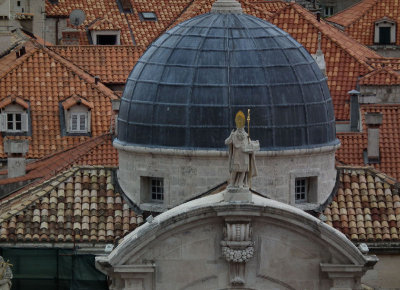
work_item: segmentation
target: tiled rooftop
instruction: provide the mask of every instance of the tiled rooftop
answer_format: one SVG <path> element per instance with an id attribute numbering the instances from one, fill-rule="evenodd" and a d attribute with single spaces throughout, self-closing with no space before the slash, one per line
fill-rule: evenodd
<path id="1" fill-rule="evenodd" d="M 375 168 L 397 179 L 400 179 L 400 121 L 400 105 L 384 105 L 371 104 L 367 105 L 361 105 L 361 115 L 364 126 L 363 127 L 362 132 L 338 133 L 337 136 L 340 140 L 342 145 L 337 152 L 336 157 L 338 161 L 348 165 L 364 165 L 363 152 L 367 147 L 367 128 L 364 121 L 365 113 L 369 112 L 373 113 L 378 112 L 382 113 L 383 117 L 382 124 L 380 127 L 380 162 L 376 164 L 370 164 Z"/>
<path id="2" fill-rule="evenodd" d="M 325 209 L 323 213 L 327 219 L 326 223 L 332 226 L 345 234 L 348 238 L 354 242 L 398 242 L 400 234 L 400 196 L 398 190 L 399 185 L 396 181 L 377 171 L 369 168 L 364 168 L 344 167 L 340 169 L 340 185 L 338 190 L 331 203 Z"/>
<path id="3" fill-rule="evenodd" d="M 69 148 L 91 138 L 87 136 L 62 136 L 61 132 L 59 104 L 70 97 L 76 95 L 94 105 L 91 114 L 91 136 L 99 136 L 109 131 L 112 115 L 111 100 L 119 98 L 101 82 L 95 83 L 94 77 L 53 51 L 41 46 L 34 39 L 25 43 L 27 50 L 26 54 L 17 59 L 14 52 L 0 59 L 0 67 L 8 66 L 0 76 L 0 101 L 12 96 L 18 97 L 30 104 L 31 129 L 32 128 L 31 136 L 8 136 L 8 138 L 29 139 L 29 150 L 27 154 L 27 159 L 36 159 Z M 3 149 L 3 136 L 0 136 L 0 158 L 6 158 Z"/>
<path id="4" fill-rule="evenodd" d="M 371 58 L 367 60 L 367 63 L 377 68 L 385 67 L 389 67 L 396 71 L 400 71 L 400 58 L 380 58 L 374 59 L 376 58 Z"/>
<path id="5" fill-rule="evenodd" d="M 354 39 L 366 45 L 374 45 L 374 28 L 375 22 L 386 17 L 393 20 L 399 24 L 400 16 L 400 5 L 399 1 L 387 0 L 364 0 L 359 3 L 327 19 L 344 27 L 344 31 Z M 396 28 L 396 44 L 399 45 L 400 30 Z"/>
<path id="6" fill-rule="evenodd" d="M 136 46 L 109 46 L 105 45 L 97 46 L 92 46 L 87 45 L 83 46 L 50 46 L 49 48 L 78 66 L 93 76 L 100 76 L 100 81 L 106 84 L 125 84 L 126 79 L 144 50 L 143 48 Z"/>
<path id="7" fill-rule="evenodd" d="M 379 68 L 361 78 L 360 77 L 359 84 L 362 85 L 399 85 L 400 83 L 400 74 L 389 67 L 382 67 L 384 68 Z"/>
<path id="8" fill-rule="evenodd" d="M 80 243 L 84 242 L 97 243 L 113 243 L 117 241 L 143 222 L 142 216 L 137 216 L 125 201 L 119 192 L 115 190 L 113 183 L 113 169 L 102 167 L 74 167 L 58 175 L 47 182 L 26 191 L 16 204 L 12 198 L 5 198 L 0 201 L 0 242 L 36 242 L 40 243 L 53 242 Z"/>
<path id="9" fill-rule="evenodd" d="M 59 0 L 54 4 L 47 0 L 46 3 L 46 13 L 48 17 L 68 17 L 71 11 L 75 9 L 83 9 L 86 15 L 86 19 L 78 29 L 84 31 L 86 25 L 90 25 L 96 20 L 101 19 L 105 19 L 121 29 L 121 44 L 126 45 L 134 45 L 132 44 L 142 45 L 146 47 L 168 27 L 185 9 L 193 1 L 189 0 L 159 1 L 160 0 L 135 1 L 130 1 L 132 8 L 132 13 L 122 13 L 119 8 L 116 0 L 99 0 L 95 2 L 88 0 Z M 154 12 L 157 17 L 157 21 L 142 21 L 139 15 L 140 12 Z M 86 42 L 80 44 L 88 44 L 87 39 Z"/>

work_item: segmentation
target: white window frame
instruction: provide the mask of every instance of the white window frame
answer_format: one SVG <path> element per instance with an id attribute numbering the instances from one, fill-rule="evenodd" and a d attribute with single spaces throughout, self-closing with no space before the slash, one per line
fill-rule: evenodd
<path id="1" fill-rule="evenodd" d="M 334 13 L 334 8 L 336 7 L 332 6 L 324 6 L 324 17 L 328 17 L 333 15 Z"/>
<path id="2" fill-rule="evenodd" d="M 74 112 L 70 114 L 70 132 L 73 133 L 87 133 L 88 131 L 88 113 L 76 113 Z M 76 118 L 76 128 L 74 128 L 74 125 L 73 121 L 75 116 Z M 82 129 L 81 127 L 82 123 L 82 119 L 84 122 L 84 128 Z"/>
<path id="3" fill-rule="evenodd" d="M 105 31 L 97 31 L 93 30 L 92 32 L 91 30 L 92 40 L 94 45 L 98 45 L 97 42 L 97 36 L 100 35 L 115 35 L 116 37 L 116 44 L 114 45 L 120 45 L 120 31 L 115 30 Z"/>
<path id="4" fill-rule="evenodd" d="M 393 21 L 388 19 L 382 19 L 380 20 L 375 22 L 375 28 L 374 39 L 374 43 L 378 45 L 394 45 L 396 42 L 396 31 L 397 27 L 396 22 Z M 382 28 L 383 27 L 389 27 L 390 29 L 390 44 L 381 44 L 380 41 L 380 28 Z"/>
<path id="5" fill-rule="evenodd" d="M 28 132 L 28 113 L 18 105 L 9 105 L 3 109 L 0 115 L 0 132 L 15 133 L 19 133 Z M 17 121 L 16 118 L 17 115 L 20 115 L 20 121 Z M 20 129 L 17 129 L 17 123 L 20 122 Z M 11 121 L 8 120 L 9 116 L 13 116 Z M 12 124 L 12 128 L 8 128 L 10 123 Z"/>

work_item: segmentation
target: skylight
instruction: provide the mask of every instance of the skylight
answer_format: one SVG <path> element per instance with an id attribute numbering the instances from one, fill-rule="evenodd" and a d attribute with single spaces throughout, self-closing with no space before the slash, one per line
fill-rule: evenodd
<path id="1" fill-rule="evenodd" d="M 153 12 L 140 12 L 140 15 L 143 21 L 144 20 L 149 21 L 149 20 L 156 21 L 157 19 L 157 17 L 155 13 Z"/>

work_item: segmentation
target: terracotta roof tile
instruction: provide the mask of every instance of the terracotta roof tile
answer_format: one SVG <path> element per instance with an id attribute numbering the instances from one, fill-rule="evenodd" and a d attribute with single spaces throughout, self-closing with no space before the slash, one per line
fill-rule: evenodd
<path id="1" fill-rule="evenodd" d="M 398 144 L 400 144 L 400 105 L 386 105 L 371 104 L 367 105 L 361 105 L 361 113 L 363 125 L 362 132 L 340 133 L 336 133 L 341 142 L 341 146 L 336 154 L 336 159 L 344 164 L 364 165 L 363 152 L 367 147 L 367 128 L 364 121 L 365 113 L 381 112 L 383 116 L 382 124 L 380 127 L 380 163 L 370 165 L 385 173 L 398 179 L 400 178 L 400 148 Z"/>
<path id="2" fill-rule="evenodd" d="M 397 217 L 395 211 L 400 205 L 392 202 L 394 200 L 400 200 L 398 190 L 398 183 L 392 184 L 394 180 L 378 171 L 370 168 L 364 167 L 357 168 L 353 167 L 339 167 L 340 177 L 340 185 L 338 191 L 329 205 L 324 209 L 323 213 L 326 217 L 326 223 L 332 226 L 343 233 L 354 242 L 379 242 L 383 241 L 398 242 L 399 240 L 400 223 L 396 223 Z M 357 183 L 359 188 L 364 188 L 369 187 L 368 194 L 366 192 L 353 189 L 343 190 L 349 179 L 353 180 Z M 358 202 L 354 203 L 350 202 L 345 203 L 343 200 L 350 197 L 353 199 L 362 199 L 362 203 Z M 377 190 L 383 186 L 386 188 L 384 196 L 381 191 Z"/>
<path id="3" fill-rule="evenodd" d="M 77 65 L 89 73 L 93 76 L 99 76 L 102 83 L 124 84 L 130 72 L 137 61 L 144 51 L 144 48 L 136 46 L 109 46 L 105 45 L 97 46 L 50 46 L 49 48 Z"/>
<path id="4" fill-rule="evenodd" d="M 53 51 L 41 46 L 33 40 L 26 42 L 27 54 L 15 60 L 15 55 L 10 55 L 0 59 L 0 67 L 8 64 L 8 56 L 14 57 L 15 63 L 4 70 L 0 78 L 0 102 L 6 102 L 9 96 L 16 96 L 30 104 L 30 112 L 32 132 L 31 136 L 8 136 L 8 138 L 29 140 L 29 150 L 27 154 L 27 159 L 37 159 L 55 152 L 72 147 L 91 137 L 83 136 L 61 136 L 59 103 L 76 94 L 94 105 L 92 112 L 92 128 L 91 132 L 93 136 L 100 136 L 110 130 L 110 121 L 113 114 L 110 101 L 119 98 L 101 82 L 95 83 L 94 77 L 85 72 L 77 66 L 59 55 Z M 0 136 L 0 158 L 5 158 L 6 156 L 3 150 L 3 136 Z"/>
<path id="5" fill-rule="evenodd" d="M 96 31 L 103 30 L 119 30 L 121 29 L 119 25 L 116 23 L 112 22 L 107 19 L 101 18 L 103 19 L 97 19 L 90 25 L 88 27 L 89 30 L 98 30 Z"/>
<path id="6" fill-rule="evenodd" d="M 366 45 L 374 45 L 374 26 L 376 21 L 386 18 L 391 19 L 398 23 L 400 19 L 400 4 L 398 1 L 388 0 L 364 0 L 359 3 L 327 19 L 334 23 L 341 25 L 346 33 L 356 40 Z M 400 44 L 399 36 L 400 38 L 400 33 L 399 29 L 396 29 L 396 45 Z"/>
<path id="7" fill-rule="evenodd" d="M 0 214 L 0 242 L 6 242 L 71 242 L 75 243 L 86 242 L 99 242 L 114 243 L 123 237 L 143 222 L 143 218 L 132 210 L 121 196 L 119 192 L 114 190 L 112 183 L 112 169 L 103 167 L 75 167 L 56 176 L 50 187 L 42 184 L 25 192 L 23 196 L 18 203 L 13 203 L 12 199 L 0 200 L 1 207 Z M 100 188 L 109 188 L 108 193 L 112 199 L 111 203 L 106 204 L 95 198 L 101 195 Z M 85 175 L 91 180 L 91 198 L 82 199 L 83 192 L 88 193 L 88 190 L 82 190 Z M 67 194 L 69 198 L 65 198 L 65 189 Z M 127 217 L 124 221 L 121 216 Z"/>
<path id="8" fill-rule="evenodd" d="M 400 74 L 394 71 L 392 68 L 388 67 L 382 67 L 384 68 L 379 68 L 372 72 L 360 78 L 359 83 L 361 85 L 399 85 L 400 83 Z"/>
<path id="9" fill-rule="evenodd" d="M 59 0 L 56 4 L 46 0 L 46 14 L 50 17 L 65 17 L 69 16 L 70 12 L 75 9 L 82 9 L 86 15 L 86 19 L 78 29 L 85 32 L 85 26 L 90 24 L 97 19 L 105 19 L 110 22 L 115 26 L 120 28 L 121 34 L 121 44 L 126 45 L 131 45 L 135 44 L 147 47 L 151 42 L 170 26 L 173 21 L 183 12 L 188 5 L 192 3 L 192 0 L 159 1 L 160 0 L 136 1 L 130 1 L 132 8 L 132 13 L 122 13 L 119 9 L 116 1 L 110 0 L 98 0 L 95 6 L 91 0 Z M 138 14 L 141 12 L 154 12 L 157 16 L 157 21 L 143 21 Z M 87 38 L 80 44 L 87 44 Z"/>

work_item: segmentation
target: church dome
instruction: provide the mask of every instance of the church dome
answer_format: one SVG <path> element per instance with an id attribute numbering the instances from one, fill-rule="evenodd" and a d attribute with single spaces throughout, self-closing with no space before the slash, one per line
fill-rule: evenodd
<path id="1" fill-rule="evenodd" d="M 237 12 L 212 11 L 184 22 L 166 32 L 151 45 L 137 63 L 128 78 L 121 102 L 118 120 L 118 135 L 115 142 L 126 145 L 131 145 L 187 149 L 207 149 L 226 150 L 224 140 L 235 127 L 235 114 L 241 109 L 247 116 L 247 110 L 251 109 L 250 133 L 252 140 L 260 140 L 261 150 L 278 150 L 298 148 L 310 148 L 336 144 L 335 123 L 332 101 L 325 77 L 312 57 L 303 47 L 288 34 L 270 23 L 255 17 Z"/>

